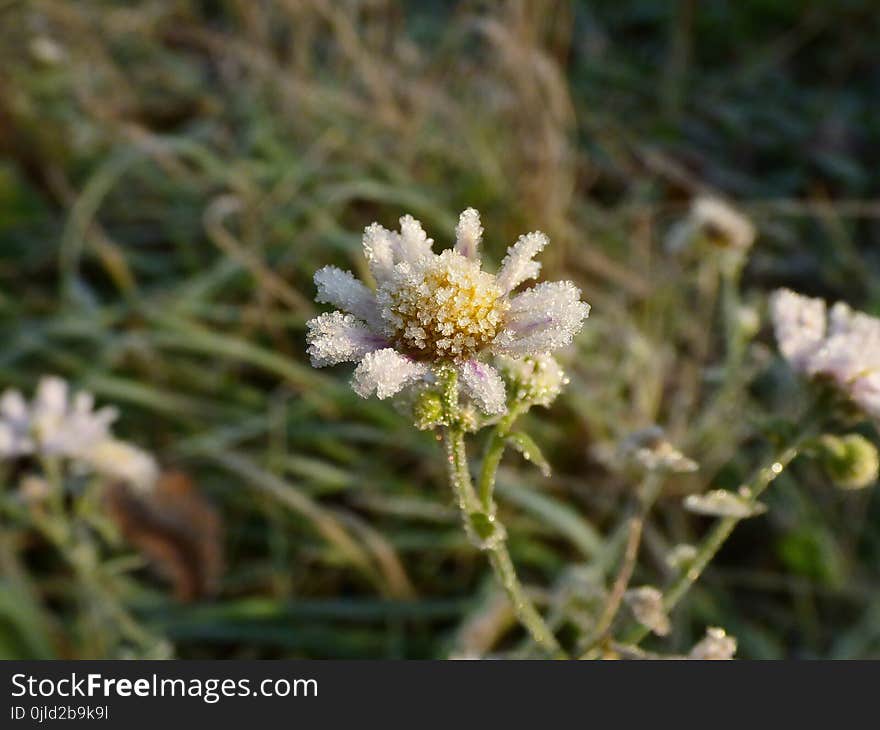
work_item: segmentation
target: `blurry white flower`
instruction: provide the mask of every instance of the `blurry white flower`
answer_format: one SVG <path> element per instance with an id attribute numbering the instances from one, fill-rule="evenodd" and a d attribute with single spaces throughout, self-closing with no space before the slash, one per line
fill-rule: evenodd
<path id="1" fill-rule="evenodd" d="M 687 658 L 693 660 L 731 660 L 736 652 L 737 642 L 735 638 L 726 634 L 723 628 L 712 627 L 707 629 L 705 637 L 693 647 Z"/>
<path id="2" fill-rule="evenodd" d="M 663 606 L 663 596 L 659 590 L 651 586 L 644 586 L 625 591 L 624 600 L 631 610 L 637 621 L 645 626 L 658 636 L 666 636 L 671 629 L 670 623 Z"/>
<path id="3" fill-rule="evenodd" d="M 693 201 L 688 217 L 673 227 L 667 240 L 667 248 L 673 253 L 682 251 L 699 242 L 705 242 L 717 247 L 746 252 L 752 245 L 755 238 L 755 230 L 751 221 L 728 204 L 716 197 L 702 196 Z"/>
<path id="4" fill-rule="evenodd" d="M 64 60 L 66 56 L 64 49 L 54 40 L 47 36 L 37 36 L 32 39 L 29 44 L 29 50 L 32 56 L 35 60 L 48 66 L 52 66 L 56 65 Z"/>
<path id="5" fill-rule="evenodd" d="M 686 473 L 698 470 L 699 465 L 681 452 L 666 439 L 664 429 L 656 424 L 629 434 L 616 446 L 612 444 L 599 444 L 594 449 L 594 454 L 602 461 L 612 467 L 634 465 L 646 471 L 661 471 L 677 473 Z"/>
<path id="6" fill-rule="evenodd" d="M 751 501 L 746 497 L 727 490 L 713 490 L 703 494 L 695 494 L 687 496 L 684 501 L 685 509 L 698 514 L 720 517 L 730 517 L 742 519 L 759 515 L 766 512 L 766 506 L 759 502 Z"/>
<path id="7" fill-rule="evenodd" d="M 121 480 L 138 489 L 148 490 L 153 487 L 159 477 L 159 468 L 154 458 L 147 452 L 127 442 L 112 438 L 108 438 L 96 444 L 82 455 L 82 460 L 95 471 L 105 476 Z"/>
<path id="8" fill-rule="evenodd" d="M 30 410 L 30 430 L 40 452 L 49 456 L 65 456 L 75 458 L 83 454 L 96 444 L 109 437 L 109 427 L 119 413 L 113 408 L 103 408 L 95 412 L 93 395 L 85 392 L 79 392 L 70 397 L 68 385 L 62 378 L 51 376 L 42 378 L 38 385 L 35 397 Z"/>
<path id="9" fill-rule="evenodd" d="M 805 297 L 785 288 L 774 293 L 770 303 L 776 337 L 780 350 L 795 371 L 807 376 L 828 378 L 868 416 L 880 419 L 880 319 L 853 310 L 840 301 L 831 308 L 830 316 L 826 318 L 826 303 L 823 299 Z"/>
<path id="10" fill-rule="evenodd" d="M 519 401 L 536 405 L 550 406 L 569 380 L 562 368 L 553 356 L 548 354 L 539 354 L 518 359 L 503 357 L 498 358 L 497 364 L 514 392 L 514 397 Z"/>
<path id="11" fill-rule="evenodd" d="M 33 474 L 28 474 L 22 478 L 18 488 L 18 493 L 22 500 L 30 504 L 38 504 L 46 500 L 50 495 L 52 490 L 50 485 L 43 477 Z"/>
<path id="12" fill-rule="evenodd" d="M 569 344 L 589 313 L 589 305 L 580 301 L 580 291 L 570 282 L 543 283 L 514 296 L 514 288 L 538 275 L 541 266 L 533 259 L 549 242 L 542 232 L 523 235 L 509 250 L 496 276 L 481 269 L 478 249 L 483 234 L 478 212 L 469 208 L 461 214 L 456 231 L 456 246 L 437 255 L 420 223 L 408 215 L 400 218 L 400 232 L 391 232 L 375 223 L 366 228 L 363 240 L 365 255 L 378 287 L 374 293 L 351 274 L 330 265 L 316 272 L 317 300 L 343 310 L 320 315 L 308 323 L 308 353 L 315 368 L 345 362 L 357 362 L 352 383 L 358 395 L 389 398 L 415 382 L 433 379 L 435 366 L 454 366 L 465 395 L 489 415 L 505 411 L 505 388 L 497 369 L 479 359 L 483 356 L 500 355 L 514 358 L 541 355 Z"/>
<path id="13" fill-rule="evenodd" d="M 31 404 L 17 390 L 8 390 L 0 396 L 0 459 L 12 459 L 30 454 L 70 459 L 76 467 L 97 471 L 102 474 L 123 480 L 135 486 L 147 488 L 152 486 L 158 475 L 158 468 L 152 456 L 132 445 L 113 437 L 110 427 L 118 414 L 115 408 L 107 407 L 95 410 L 93 395 L 82 391 L 72 394 L 66 381 L 53 375 L 40 379 Z"/>

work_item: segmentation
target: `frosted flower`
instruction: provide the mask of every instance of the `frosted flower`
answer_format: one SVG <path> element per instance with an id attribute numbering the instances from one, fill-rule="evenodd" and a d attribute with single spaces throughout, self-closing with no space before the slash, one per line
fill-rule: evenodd
<path id="1" fill-rule="evenodd" d="M 542 232 L 524 234 L 509 250 L 497 275 L 481 270 L 479 248 L 483 231 L 477 211 L 469 208 L 462 213 L 457 226 L 455 247 L 436 254 L 420 223 L 408 215 L 400 218 L 400 232 L 391 232 L 375 223 L 366 228 L 363 239 L 364 252 L 377 287 L 373 292 L 350 273 L 328 265 L 315 274 L 318 302 L 330 304 L 341 310 L 320 315 L 307 324 L 308 353 L 315 368 L 346 362 L 358 362 L 351 384 L 360 396 L 387 398 L 420 381 L 433 382 L 438 367 L 454 367 L 464 394 L 488 415 L 504 412 L 506 405 L 505 386 L 497 370 L 482 359 L 491 356 L 518 358 L 543 355 L 570 343 L 590 311 L 588 305 L 580 301 L 580 291 L 570 282 L 543 283 L 516 295 L 514 289 L 538 275 L 541 265 L 533 259 L 549 242 Z"/>
<path id="2" fill-rule="evenodd" d="M 562 368 L 553 356 L 548 354 L 541 354 L 517 359 L 506 357 L 498 358 L 497 364 L 514 392 L 514 397 L 519 401 L 536 405 L 547 406 L 551 405 L 569 380 Z"/>
<path id="3" fill-rule="evenodd" d="M 686 456 L 666 439 L 664 429 L 656 424 L 629 434 L 616 447 L 612 444 L 599 444 L 594 450 L 595 456 L 611 467 L 633 465 L 645 471 L 656 471 L 676 473 L 686 473 L 698 470 L 699 466 L 696 462 Z"/>
<path id="4" fill-rule="evenodd" d="M 739 251 L 747 251 L 752 245 L 756 236 L 754 226 L 747 218 L 728 204 L 716 197 L 702 196 L 693 201 L 688 217 L 672 229 L 667 245 L 670 251 L 679 252 L 698 242 L 705 242 L 717 247 Z"/>
<path id="5" fill-rule="evenodd" d="M 0 459 L 12 459 L 31 454 L 46 457 L 70 459 L 76 469 L 93 471 L 144 488 L 151 487 L 158 475 L 158 468 L 152 456 L 138 448 L 113 436 L 110 428 L 119 413 L 112 407 L 94 409 L 94 396 L 82 391 L 71 394 L 67 382 L 57 376 L 47 376 L 40 380 L 31 404 L 27 402 L 20 392 L 8 389 L 0 398 Z"/>
<path id="6" fill-rule="evenodd" d="M 663 606 L 663 596 L 659 590 L 651 586 L 644 586 L 625 591 L 624 600 L 631 610 L 637 621 L 645 626 L 658 636 L 665 636 L 670 632 L 671 628 L 670 622 Z"/>
<path id="7" fill-rule="evenodd" d="M 722 628 L 711 627 L 706 630 L 706 636 L 693 647 L 687 658 L 693 660 L 731 660 L 736 652 L 737 644 L 735 637 L 729 636 Z"/>
<path id="8" fill-rule="evenodd" d="M 94 411 L 94 396 L 85 392 L 78 392 L 71 397 L 67 383 L 61 378 L 51 376 L 40 379 L 30 413 L 30 430 L 41 453 L 48 456 L 78 457 L 109 436 L 109 427 L 118 415 L 114 408 L 104 408 Z"/>
<path id="9" fill-rule="evenodd" d="M 819 377 L 828 379 L 866 414 L 875 419 L 880 418 L 880 319 L 853 310 L 841 301 L 832 307 L 829 316 L 824 299 L 806 297 L 785 289 L 774 292 L 770 303 L 776 337 L 780 350 L 795 371 L 809 377 Z"/>

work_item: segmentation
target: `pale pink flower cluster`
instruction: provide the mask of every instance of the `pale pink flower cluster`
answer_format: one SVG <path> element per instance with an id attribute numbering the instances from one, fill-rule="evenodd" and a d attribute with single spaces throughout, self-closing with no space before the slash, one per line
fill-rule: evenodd
<path id="1" fill-rule="evenodd" d="M 580 291 L 569 281 L 539 284 L 517 295 L 514 289 L 538 275 L 541 265 L 533 259 L 549 242 L 542 232 L 525 234 L 510 248 L 496 275 L 482 270 L 479 253 L 483 230 L 477 210 L 467 209 L 459 216 L 454 247 L 437 254 L 420 223 L 409 215 L 400 218 L 400 232 L 389 231 L 375 223 L 366 228 L 362 246 L 377 288 L 373 291 L 348 272 L 329 265 L 316 273 L 317 301 L 337 307 L 338 311 L 323 314 L 308 322 L 308 350 L 313 366 L 320 367 L 346 362 L 358 362 L 351 385 L 359 395 L 387 398 L 420 381 L 433 382 L 438 365 L 456 369 L 463 394 L 487 414 L 502 413 L 506 407 L 505 385 L 497 370 L 484 359 L 495 355 L 514 359 L 545 354 L 569 344 L 588 315 L 590 306 L 580 301 Z"/>
<path id="2" fill-rule="evenodd" d="M 158 467 L 152 456 L 137 447 L 114 437 L 110 427 L 119 415 L 115 408 L 107 407 L 95 410 L 93 395 L 82 391 L 71 394 L 68 383 L 59 377 L 49 376 L 41 379 L 30 404 L 18 390 L 10 389 L 0 394 L 0 460 L 30 456 L 71 460 L 78 466 L 115 478 L 123 479 L 134 486 L 151 487 L 158 475 Z"/>
<path id="3" fill-rule="evenodd" d="M 771 309 L 776 337 L 780 350 L 794 370 L 809 377 L 822 377 L 830 380 L 866 414 L 880 420 L 880 319 L 852 310 L 846 303 L 838 302 L 828 312 L 825 300 L 806 297 L 785 288 L 774 293 L 771 300 Z"/>

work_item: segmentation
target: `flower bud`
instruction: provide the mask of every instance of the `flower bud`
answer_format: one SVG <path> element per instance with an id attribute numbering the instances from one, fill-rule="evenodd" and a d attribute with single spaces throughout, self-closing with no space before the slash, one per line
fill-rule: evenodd
<path id="1" fill-rule="evenodd" d="M 858 434 L 848 434 L 844 436 L 838 436 L 826 434 L 819 439 L 819 458 L 827 474 L 837 486 L 846 489 L 862 489 L 872 484 L 877 480 L 880 463 L 876 446 L 866 438 Z"/>
<path id="2" fill-rule="evenodd" d="M 413 405 L 413 413 L 414 423 L 417 428 L 421 430 L 428 430 L 443 424 L 444 418 L 444 407 L 442 397 L 434 391 L 426 390 L 417 397 Z"/>

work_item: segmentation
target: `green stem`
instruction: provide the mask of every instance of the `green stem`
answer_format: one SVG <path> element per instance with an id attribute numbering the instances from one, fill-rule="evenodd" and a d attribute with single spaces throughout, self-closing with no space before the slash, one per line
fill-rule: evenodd
<path id="1" fill-rule="evenodd" d="M 514 405 L 495 427 L 492 432 L 487 443 L 479 478 L 478 489 L 480 499 L 485 509 L 491 509 L 494 487 L 498 468 L 506 447 L 506 439 L 514 423 L 523 411 L 522 406 Z"/>
<path id="2" fill-rule="evenodd" d="M 536 643 L 555 656 L 563 655 L 561 647 L 550 629 L 528 596 L 518 577 L 504 539 L 505 532 L 502 524 L 495 519 L 491 503 L 491 495 L 500 452 L 495 461 L 495 466 L 487 470 L 485 464 L 481 472 L 481 491 L 483 475 L 489 480 L 488 493 L 488 504 L 480 499 L 474 489 L 468 466 L 463 429 L 457 421 L 458 408 L 457 379 L 454 373 L 445 375 L 444 390 L 444 402 L 450 425 L 446 427 L 445 440 L 450 482 L 456 496 L 468 533 L 476 532 L 483 541 L 481 547 L 489 553 L 489 560 L 495 574 L 509 598 L 519 621 L 528 631 Z M 489 529 L 490 535 L 480 535 L 478 530 Z M 501 424 L 498 425 L 493 436 L 498 434 Z M 505 442 L 501 438 L 501 452 Z"/>
<path id="3" fill-rule="evenodd" d="M 672 610 L 700 577 L 742 518 L 738 517 L 725 517 L 718 520 L 715 526 L 703 541 L 693 561 L 679 578 L 668 590 L 664 596 L 663 605 L 667 612 Z M 749 502 L 754 503 L 772 483 L 798 455 L 806 438 L 802 437 L 793 444 L 783 449 L 769 465 L 759 469 L 747 485 Z M 632 630 L 624 639 L 625 644 L 637 644 L 650 632 L 647 627 L 640 625 Z"/>

